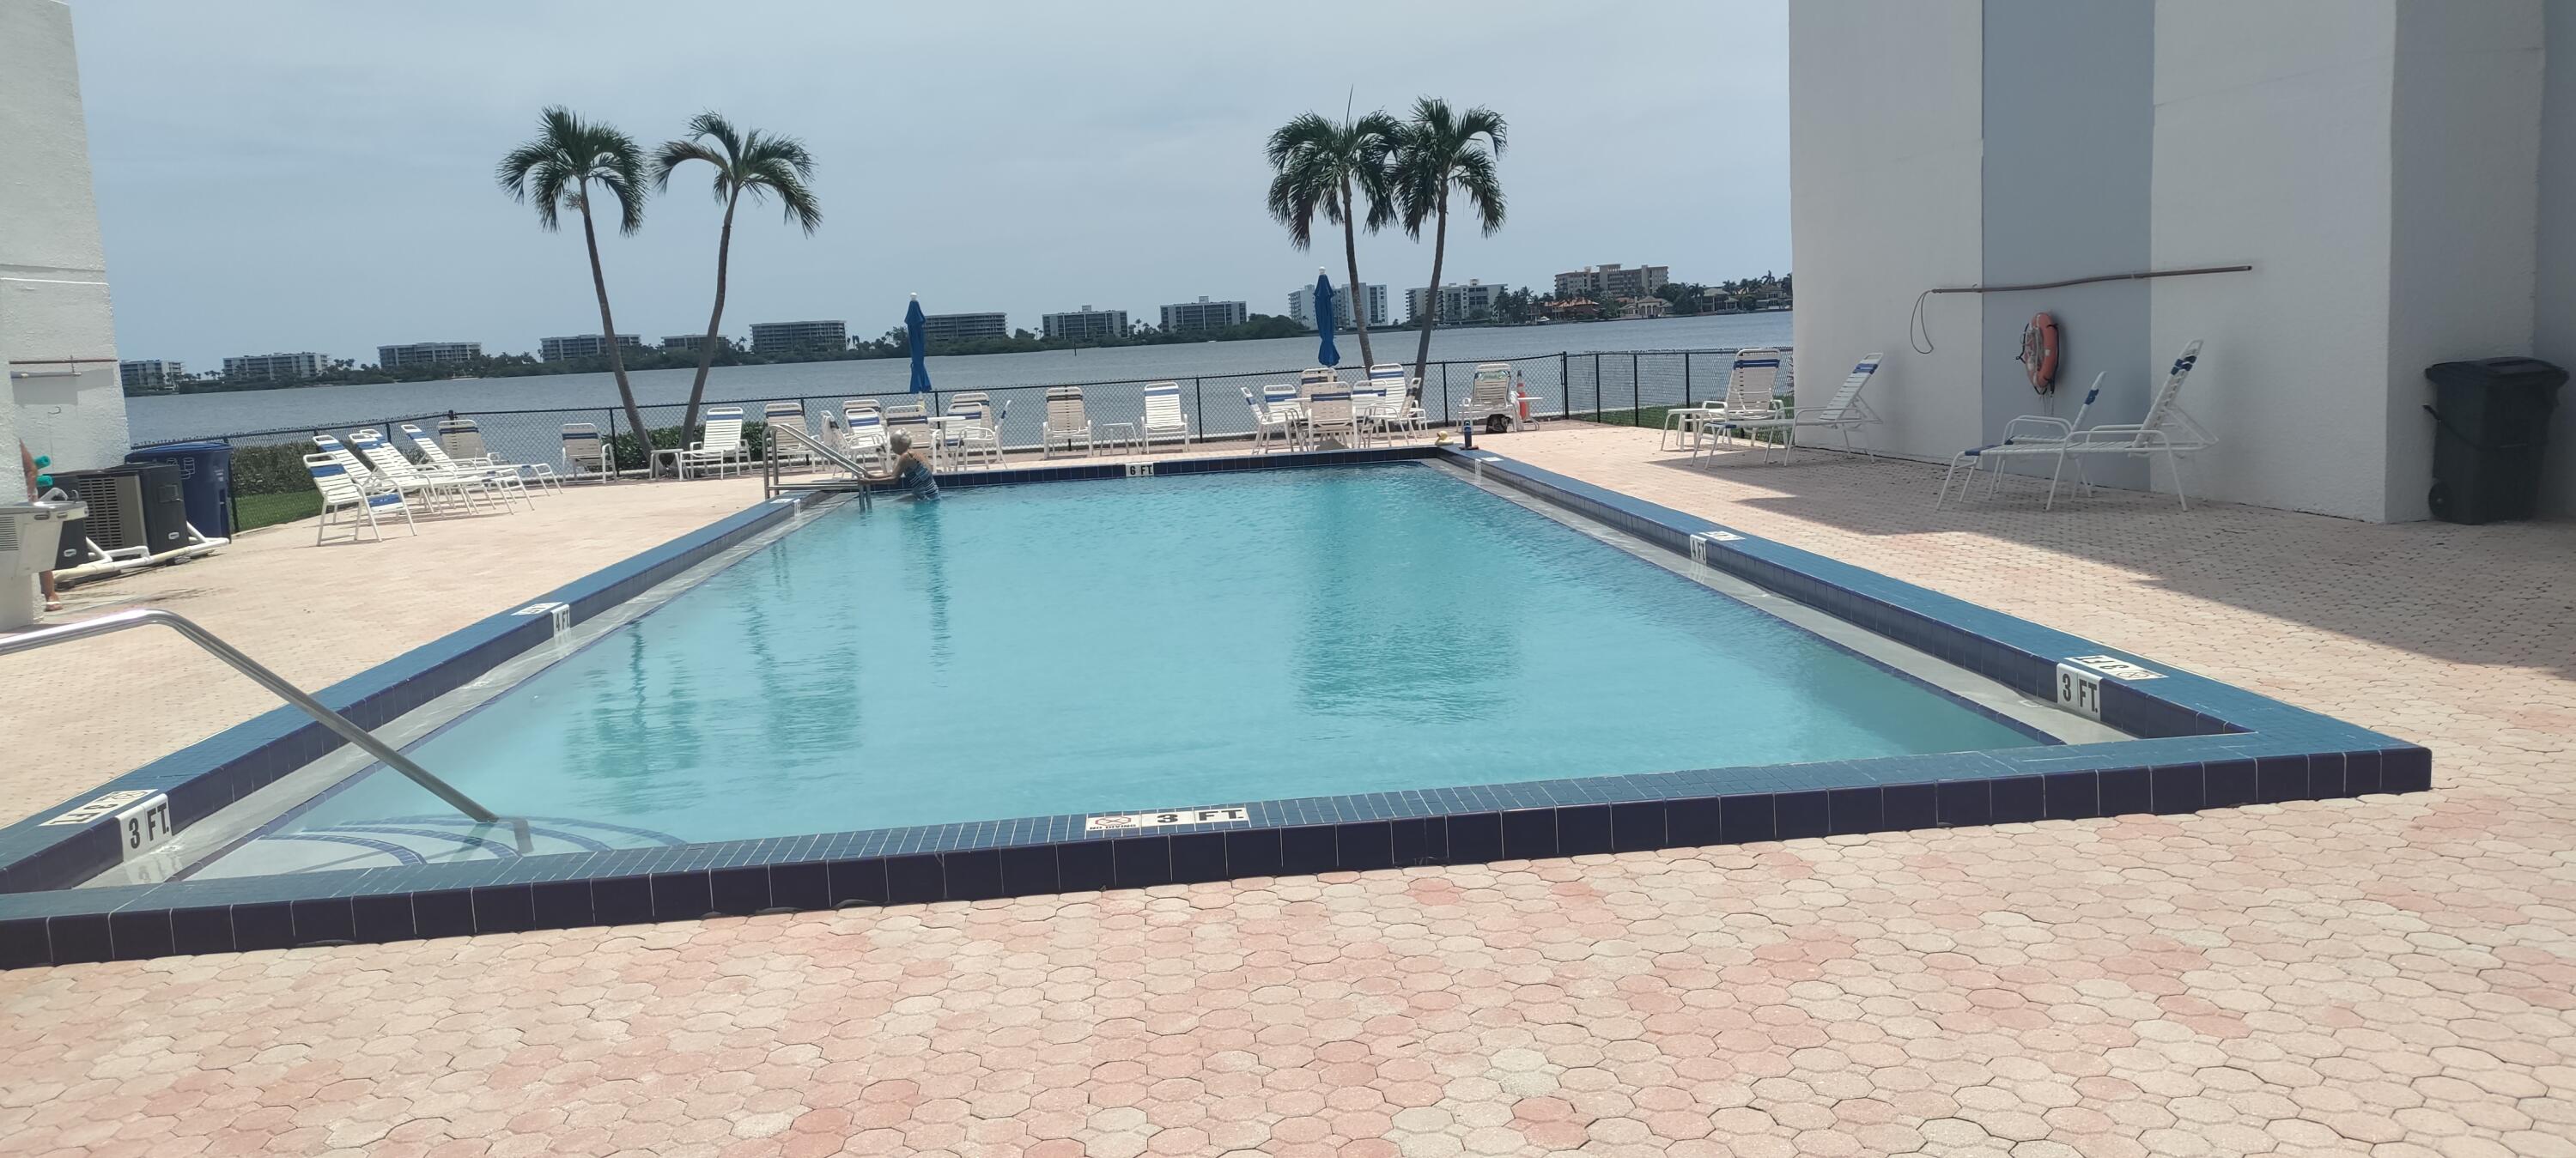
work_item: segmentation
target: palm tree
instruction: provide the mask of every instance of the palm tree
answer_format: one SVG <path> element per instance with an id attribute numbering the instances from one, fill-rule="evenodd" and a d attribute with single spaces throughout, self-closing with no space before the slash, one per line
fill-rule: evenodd
<path id="1" fill-rule="evenodd" d="M 1372 232 L 1396 220 L 1387 185 L 1390 158 L 1403 126 L 1382 111 L 1336 124 L 1312 112 L 1298 116 L 1271 134 L 1266 151 L 1277 173 L 1267 194 L 1270 213 L 1289 229 L 1293 245 L 1302 250 L 1310 247 L 1312 222 L 1319 210 L 1327 222 L 1344 227 L 1348 295 L 1360 295 L 1362 285 L 1357 267 L 1355 237 L 1362 213 L 1357 198 L 1366 197 L 1365 225 Z M 1368 334 L 1365 302 L 1353 297 L 1352 314 L 1365 365 L 1375 363 Z"/>
<path id="2" fill-rule="evenodd" d="M 1411 120 L 1403 127 L 1393 166 L 1392 184 L 1407 234 L 1417 238 L 1425 221 L 1434 222 L 1435 240 L 1434 260 L 1413 376 L 1418 380 L 1426 374 L 1431 333 L 1437 319 L 1451 189 L 1462 194 L 1488 237 L 1499 229 L 1504 220 L 1505 203 L 1494 165 L 1506 146 L 1506 125 L 1501 115 L 1481 106 L 1457 114 L 1444 100 L 1426 97 L 1417 100 Z"/>
<path id="3" fill-rule="evenodd" d="M 756 203 L 773 194 L 781 201 L 785 220 L 811 235 L 822 221 L 819 203 L 805 182 L 811 179 L 812 161 L 805 147 L 796 138 L 737 131 L 724 117 L 712 111 L 701 113 L 689 123 L 687 137 L 663 143 L 653 162 L 655 189 L 665 191 L 674 169 L 691 160 L 703 161 L 714 167 L 713 195 L 724 208 L 717 259 L 714 303 L 682 421 L 683 430 L 693 430 L 719 337 L 726 295 L 730 240 L 736 208 L 746 194 Z"/>
<path id="4" fill-rule="evenodd" d="M 496 180 L 516 201 L 535 203 L 541 227 L 551 232 L 558 227 L 560 208 L 568 206 L 579 209 L 600 314 L 604 345 L 627 418 L 649 467 L 653 462 L 651 437 L 642 420 L 620 352 L 595 235 L 591 193 L 595 183 L 618 203 L 620 233 L 631 235 L 640 228 L 645 193 L 642 155 L 632 138 L 610 126 L 585 121 L 565 108 L 555 105 L 542 111 L 538 136 L 509 153 L 497 167 Z"/>

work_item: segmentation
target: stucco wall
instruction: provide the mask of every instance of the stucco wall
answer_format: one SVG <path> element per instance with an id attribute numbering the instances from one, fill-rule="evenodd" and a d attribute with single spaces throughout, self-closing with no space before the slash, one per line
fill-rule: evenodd
<path id="1" fill-rule="evenodd" d="M 120 462 L 128 447 L 123 399 L 115 364 L 116 347 L 101 240 L 92 191 L 69 8 L 58 0 L 0 0 L 0 151 L 0 356 L 14 360 L 85 358 L 109 359 L 72 377 L 49 376 L 67 367 L 21 364 L 13 369 L 47 376 L 11 378 L 11 435 L 68 470 Z M 23 489 L 13 442 L 5 447 L 11 468 L 0 472 L 0 497 L 15 498 Z"/>
<path id="2" fill-rule="evenodd" d="M 2181 401 L 2222 439 L 2188 474 L 2193 494 L 2373 520 L 2386 515 L 2389 412 L 2390 138 L 2395 12 L 2391 0 L 2160 0 L 2156 7 L 2152 202 L 2154 263 L 2162 268 L 2252 262 L 2254 273 L 2157 280 L 2151 284 L 2151 347 L 2165 359 L 2195 337 L 2208 344 Z"/>
<path id="3" fill-rule="evenodd" d="M 2143 269 L 2149 263 L 2154 8 L 2121 0 L 1989 0 L 1985 3 L 1983 93 L 1983 284 L 2041 282 Z M 2143 416 L 2151 386 L 2147 286 L 2128 282 L 1986 296 L 1981 352 L 1981 428 L 1991 437 L 2013 416 L 2037 413 L 2073 417 L 2095 373 L 2108 372 L 2087 422 L 2132 422 Z M 2032 391 L 2017 355 L 2021 333 L 2034 311 L 2051 312 L 2065 338 L 2055 395 L 2043 398 Z M 2122 461 L 2089 464 L 2093 481 L 2134 488 L 2146 484 L 2145 464 Z"/>
<path id="4" fill-rule="evenodd" d="M 2391 129 L 2393 164 L 2385 519 L 2427 519 L 2435 422 L 2421 409 L 2432 397 L 2423 369 L 2439 361 L 2524 354 L 2531 350 L 2538 200 L 2537 170 L 2542 62 L 2540 0 L 2487 0 L 2465 5 L 2443 0 L 2399 0 Z"/>
<path id="5" fill-rule="evenodd" d="M 2576 0 L 2548 0 L 2545 12 L 2545 70 L 2540 127 L 2538 219 L 2533 348 L 2537 356 L 2576 371 Z M 2553 426 L 2542 504 L 2543 512 L 2563 517 L 2576 516 L 2576 385 L 2561 388 Z"/>
<path id="6" fill-rule="evenodd" d="M 1935 296 L 1928 307 L 1936 352 L 1918 355 L 1905 337 L 1915 295 L 1932 286 L 1976 284 L 1981 274 L 1981 8 L 1977 0 L 1804 0 L 1789 7 L 1793 247 L 1799 297 L 1794 343 L 1808 378 L 1831 383 L 1863 355 L 1881 351 L 1887 358 L 1868 390 L 1887 423 L 1866 437 L 1880 452 L 1941 459 L 1979 441 L 1981 307 L 1974 296 Z"/>

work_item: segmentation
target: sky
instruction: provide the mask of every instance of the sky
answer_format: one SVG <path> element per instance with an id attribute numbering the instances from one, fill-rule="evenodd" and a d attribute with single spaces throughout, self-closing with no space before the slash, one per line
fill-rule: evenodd
<path id="1" fill-rule="evenodd" d="M 808 144 L 825 221 L 811 238 L 748 205 L 736 222 L 725 332 L 741 337 L 751 321 L 842 319 L 861 337 L 898 325 L 910 292 L 932 313 L 1005 310 L 1013 327 L 1038 328 L 1040 314 L 1092 305 L 1152 321 L 1160 304 L 1209 296 L 1273 314 L 1326 263 L 1344 281 L 1338 231 L 1301 254 L 1265 210 L 1267 133 L 1298 113 L 1408 109 L 1418 95 L 1493 108 L 1508 120 L 1505 226 L 1491 238 L 1453 226 L 1443 278 L 1546 287 L 1553 273 L 1606 262 L 1669 265 L 1675 279 L 1708 282 L 1790 269 L 1784 0 L 1567 4 L 1050 4 L 498 3 L 474 0 L 395 5 L 273 0 L 72 0 L 91 153 L 123 358 L 174 358 L 211 371 L 223 355 L 310 350 L 370 363 L 380 343 L 479 340 L 488 353 L 531 351 L 543 336 L 597 332 L 598 315 L 577 230 L 549 234 L 496 187 L 491 170 L 553 103 L 624 129 L 650 150 L 704 109 Z M 633 237 L 602 236 L 603 258 L 619 329 L 646 338 L 705 330 L 720 214 L 702 177 L 675 177 Z M 1428 282 L 1429 231 L 1418 243 L 1397 231 L 1359 239 L 1362 278 L 1388 284 L 1399 317 L 1403 288 Z"/>

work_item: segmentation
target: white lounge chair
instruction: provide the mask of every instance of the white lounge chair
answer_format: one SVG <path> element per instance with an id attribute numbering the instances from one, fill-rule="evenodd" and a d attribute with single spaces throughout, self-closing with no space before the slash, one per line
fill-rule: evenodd
<path id="1" fill-rule="evenodd" d="M 942 449 L 962 465 L 971 465 L 979 455 L 987 457 L 992 466 L 1000 466 L 1001 456 L 999 417 L 988 397 L 979 394 L 972 397 L 962 396 L 948 407 L 948 423 L 941 429 Z"/>
<path id="2" fill-rule="evenodd" d="M 465 468 L 486 466 L 508 468 L 519 474 L 525 481 L 538 487 L 560 490 L 562 479 L 551 465 L 543 463 L 516 463 L 501 459 L 489 452 L 476 419 L 452 417 L 438 421 L 436 442 L 439 449 L 431 454 L 432 463 Z M 402 428 L 407 433 L 413 428 L 406 423 Z"/>
<path id="3" fill-rule="evenodd" d="M 1068 453 L 1078 441 L 1086 454 L 1095 453 L 1093 424 L 1087 415 L 1082 388 L 1074 386 L 1050 387 L 1046 394 L 1046 413 L 1041 426 L 1042 455 L 1051 457 L 1060 444 Z"/>
<path id="4" fill-rule="evenodd" d="M 561 427 L 561 451 L 567 476 L 572 482 L 591 477 L 605 483 L 615 477 L 610 447 L 594 423 L 567 423 Z"/>
<path id="5" fill-rule="evenodd" d="M 1695 454 L 1712 448 L 1729 426 L 1741 422 L 1768 422 L 1784 416 L 1777 395 L 1783 360 L 1779 349 L 1758 347 L 1739 350 L 1730 366 L 1727 390 L 1722 397 L 1699 405 L 1669 409 L 1660 446 L 1662 450 L 1689 450 Z"/>
<path id="6" fill-rule="evenodd" d="M 381 542 L 380 517 L 400 513 L 412 534 L 418 534 L 408 506 L 398 491 L 372 490 L 353 477 L 337 457 L 326 452 L 302 456 L 322 499 L 322 510 L 317 520 L 316 546 L 322 545 L 336 514 L 347 513 L 341 521 L 346 527 L 351 541 L 358 541 L 362 529 Z"/>
<path id="7" fill-rule="evenodd" d="M 533 509 L 531 494 L 517 466 L 493 463 L 488 458 L 475 462 L 460 462 L 449 457 L 444 447 L 415 424 L 405 422 L 397 428 L 423 456 L 423 474 L 433 476 L 451 476 L 490 490 L 506 500 L 513 497 Z"/>
<path id="8" fill-rule="evenodd" d="M 800 400 L 766 402 L 762 420 L 764 427 L 772 428 L 785 424 L 804 429 L 806 418 L 805 408 Z M 767 448 L 768 455 L 784 464 L 790 461 L 801 467 L 811 466 L 814 458 L 802 441 L 791 445 L 782 442 L 773 434 L 769 437 Z"/>
<path id="9" fill-rule="evenodd" d="M 748 453 L 743 441 L 744 412 L 740 406 L 711 407 L 705 411 L 704 437 L 674 454 L 678 477 L 685 482 L 693 468 L 702 473 L 713 472 L 720 477 L 729 469 L 737 469 L 748 463 Z"/>
<path id="10" fill-rule="evenodd" d="M 1311 396 L 1317 389 L 1339 385 L 1339 376 L 1336 368 L 1317 366 L 1301 371 L 1298 387 L 1298 392 L 1301 397 Z"/>
<path id="11" fill-rule="evenodd" d="M 1879 368 L 1884 354 L 1872 353 L 1859 362 L 1828 403 L 1815 408 L 1800 407 L 1774 418 L 1725 420 L 1726 428 L 1743 433 L 1775 433 L 1784 462 L 1794 444 L 1797 431 L 1812 429 L 1835 430 L 1841 435 L 1844 452 L 1859 452 L 1874 458 L 1874 452 L 1851 445 L 1851 430 L 1880 421 L 1861 394 Z"/>
<path id="12" fill-rule="evenodd" d="M 1406 376 L 1402 365 L 1387 363 L 1371 366 L 1366 385 L 1354 389 L 1355 399 L 1364 399 L 1366 403 L 1360 410 L 1360 417 L 1390 439 L 1401 430 L 1421 431 L 1427 427 L 1428 417 L 1413 393 L 1418 389 L 1418 381 Z"/>
<path id="13" fill-rule="evenodd" d="M 1351 394 L 1341 389 L 1326 389 L 1318 391 L 1307 398 L 1305 406 L 1307 435 L 1314 445 L 1319 446 L 1325 437 L 1337 437 L 1348 447 L 1356 446 L 1359 438 L 1359 428 L 1354 412 Z"/>
<path id="14" fill-rule="evenodd" d="M 1145 450 L 1149 451 L 1157 440 L 1178 440 L 1185 450 L 1191 436 L 1190 423 L 1180 404 L 1180 388 L 1176 380 L 1148 384 L 1144 390 L 1144 410 L 1139 427 L 1139 436 Z"/>
<path id="15" fill-rule="evenodd" d="M 345 474 L 353 483 L 369 494 L 390 493 L 406 493 L 419 496 L 426 502 L 425 484 L 415 480 L 407 487 L 383 475 L 350 450 L 347 444 L 335 436 L 318 433 L 313 440 L 321 452 L 342 467 Z M 360 431 L 356 434 L 370 434 L 372 431 Z"/>
<path id="16" fill-rule="evenodd" d="M 383 478 L 392 482 L 401 493 L 422 495 L 424 511 L 436 514 L 443 505 L 479 510 L 482 498 L 495 493 L 484 478 L 423 470 L 370 429 L 354 432 L 348 446 Z"/>
<path id="17" fill-rule="evenodd" d="M 1978 466 L 1993 472 L 1988 494 L 1999 488 L 2002 469 L 2013 460 L 2047 458 L 2053 463 L 2045 509 L 2053 509 L 2053 499 L 2066 464 L 2071 460 L 2087 493 L 2093 488 L 2083 466 L 2084 458 L 2099 456 L 2165 458 L 2182 509 L 2188 510 L 2187 489 L 2181 468 L 2181 457 L 2215 446 L 2218 439 L 2182 408 L 2178 395 L 2195 365 L 2203 342 L 2196 338 L 2184 348 L 2151 398 L 2148 410 L 2141 422 L 2081 426 L 2082 418 L 2098 395 L 2102 376 L 2098 375 L 2074 421 L 2065 421 L 2046 416 L 2020 416 L 2007 423 L 2003 442 L 1962 452 L 1952 460 L 1936 499 L 1936 511 L 1947 496 L 1950 480 L 1962 464 L 1969 466 L 1970 484 Z"/>

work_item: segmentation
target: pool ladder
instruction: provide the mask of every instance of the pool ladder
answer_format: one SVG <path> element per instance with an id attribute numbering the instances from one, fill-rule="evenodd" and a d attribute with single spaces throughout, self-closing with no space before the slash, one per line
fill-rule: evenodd
<path id="1" fill-rule="evenodd" d="M 194 622 L 175 613 L 150 607 L 115 612 L 83 621 L 0 636 L 0 656 L 152 625 L 167 626 L 355 745 L 477 822 L 512 824 L 524 851 L 530 839 L 524 820 L 505 820 L 351 721 Z"/>
<path id="2" fill-rule="evenodd" d="M 855 494 L 862 509 L 873 505 L 872 493 L 863 468 L 845 453 L 815 438 L 799 425 L 780 421 L 767 427 L 771 434 L 771 445 L 763 460 L 764 499 L 775 498 L 787 490 L 826 489 L 845 490 Z M 789 488 L 782 482 L 780 468 L 782 444 L 795 444 L 803 453 L 831 464 L 849 473 L 854 481 L 847 488 L 822 486 Z"/>

